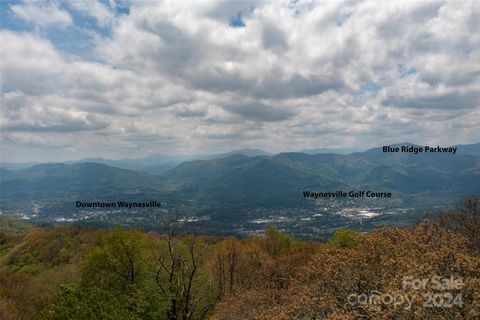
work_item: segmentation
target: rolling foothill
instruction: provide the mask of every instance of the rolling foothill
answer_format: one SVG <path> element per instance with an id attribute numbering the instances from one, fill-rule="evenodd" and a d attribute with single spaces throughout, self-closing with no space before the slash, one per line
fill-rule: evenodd
<path id="1" fill-rule="evenodd" d="M 422 147 L 409 143 L 375 148 L 351 154 L 291 152 L 273 154 L 260 150 L 240 150 L 218 155 L 195 157 L 174 162 L 175 157 L 157 155 L 146 158 L 117 160 L 89 159 L 60 163 L 48 163 L 29 165 L 20 168 L 12 164 L 2 164 L 0 186 L 0 209 L 1 213 L 40 223 L 60 223 L 74 221 L 89 224 L 113 225 L 118 223 L 149 228 L 170 220 L 183 221 L 213 233 L 217 232 L 241 234 L 256 232 L 266 224 L 274 224 L 280 228 L 305 237 L 318 237 L 342 226 L 361 223 L 358 228 L 368 228 L 379 223 L 407 223 L 415 219 L 415 213 L 436 206 L 454 206 L 461 197 L 478 195 L 480 188 L 480 144 L 462 145 L 445 148 Z"/>

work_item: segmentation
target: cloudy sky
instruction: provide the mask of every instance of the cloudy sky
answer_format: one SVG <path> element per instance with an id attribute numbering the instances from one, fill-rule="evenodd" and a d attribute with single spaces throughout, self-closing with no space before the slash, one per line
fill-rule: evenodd
<path id="1" fill-rule="evenodd" d="M 431 2 L 333 1 L 166 1 L 15 1 L 1 0 L 0 5 L 1 87 L 1 145 L 2 161 L 31 161 L 62 160 L 93 156 L 112 158 L 139 157 L 153 153 L 174 154 L 201 154 L 249 147 L 266 149 L 272 152 L 310 148 L 364 148 L 407 141 L 422 144 L 446 145 L 479 142 L 480 114 L 480 1 Z"/>

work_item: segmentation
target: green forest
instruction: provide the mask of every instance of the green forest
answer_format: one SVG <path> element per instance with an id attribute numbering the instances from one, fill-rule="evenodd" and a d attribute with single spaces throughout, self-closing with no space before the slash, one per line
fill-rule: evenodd
<path id="1" fill-rule="evenodd" d="M 172 224 L 165 234 L 128 228 L 96 229 L 72 225 L 39 227 L 2 215 L 0 223 L 0 319 L 9 320 L 38 319 L 50 320 L 97 319 L 235 320 L 252 319 L 480 319 L 480 197 L 466 198 L 455 210 L 440 212 L 410 228 L 380 227 L 368 234 L 341 228 L 325 243 L 300 241 L 273 228 L 266 228 L 264 235 L 241 238 L 200 235 L 180 224 Z M 417 288 L 404 279 L 417 279 L 427 284 Z M 432 279 L 440 280 L 445 286 L 431 286 Z M 457 287 L 448 286 L 453 279 L 457 279 Z"/>

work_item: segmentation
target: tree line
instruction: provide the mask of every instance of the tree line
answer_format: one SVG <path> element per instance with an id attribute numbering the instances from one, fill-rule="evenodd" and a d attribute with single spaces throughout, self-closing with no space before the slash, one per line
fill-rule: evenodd
<path id="1" fill-rule="evenodd" d="M 165 234 L 118 227 L 112 230 L 97 230 L 68 226 L 56 227 L 52 229 L 35 228 L 21 235 L 0 233 L 0 290 L 1 296 L 0 319 L 30 319 L 60 320 L 69 319 L 163 319 L 168 320 L 315 319 L 474 319 L 480 316 L 480 197 L 467 198 L 456 210 L 440 212 L 433 218 L 424 219 L 416 226 L 408 228 L 381 227 L 369 234 L 341 228 L 325 243 L 299 241 L 273 228 L 267 228 L 264 235 L 239 239 L 233 237 L 219 238 L 187 232 L 182 225 L 173 224 Z M 426 280 L 433 276 L 462 279 L 462 288 L 451 293 L 460 294 L 462 303 L 450 307 L 443 303 L 432 307 L 425 306 L 425 299 L 430 293 L 434 298 L 451 292 L 436 290 L 425 291 L 401 287 L 405 276 Z M 352 303 L 351 297 L 365 296 L 372 297 L 373 292 L 379 297 L 409 297 L 413 301 L 410 306 L 374 301 Z"/>

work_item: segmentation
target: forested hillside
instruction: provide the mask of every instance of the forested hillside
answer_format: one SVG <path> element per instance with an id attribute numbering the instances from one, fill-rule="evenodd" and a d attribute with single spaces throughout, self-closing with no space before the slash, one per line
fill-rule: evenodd
<path id="1" fill-rule="evenodd" d="M 1 216 L 0 251 L 0 318 L 5 320 L 30 319 L 183 319 L 241 320 L 251 319 L 478 319 L 480 315 L 480 237 L 477 232 L 480 226 L 480 198 L 469 198 L 455 211 L 438 213 L 435 219 L 425 220 L 413 228 L 382 228 L 370 233 L 362 233 L 340 228 L 328 242 L 320 243 L 299 241 L 272 228 L 265 229 L 265 235 L 241 239 L 201 236 L 177 223 L 171 226 L 167 234 L 128 229 L 98 230 L 73 226 L 33 227 Z"/>
<path id="2" fill-rule="evenodd" d="M 480 186 L 480 158 L 475 152 L 479 145 L 461 146 L 461 154 L 425 153 L 387 153 L 378 148 L 347 155 L 335 154 L 282 153 L 275 155 L 261 155 L 257 153 L 237 154 L 226 154 L 222 157 L 205 160 L 186 161 L 158 175 L 115 167 L 115 162 L 106 164 L 91 162 L 38 164 L 31 167 L 15 171 L 2 168 L 1 177 L 0 210 L 5 213 L 18 215 L 22 212 L 35 220 L 52 222 L 59 216 L 70 218 L 79 211 L 75 206 L 76 200 L 91 201 L 113 201 L 120 200 L 143 201 L 155 200 L 162 201 L 166 210 L 173 215 L 185 214 L 184 206 L 192 207 L 192 212 L 201 215 L 211 215 L 214 226 L 216 211 L 229 211 L 228 215 L 242 215 L 245 209 L 252 210 L 262 208 L 275 211 L 285 208 L 296 210 L 307 207 L 311 211 L 315 204 L 305 200 L 302 194 L 303 189 L 325 192 L 334 192 L 338 190 L 369 190 L 392 193 L 392 197 L 380 206 L 425 208 L 425 206 L 453 204 L 461 197 L 479 194 Z M 363 204 L 379 206 L 371 202 L 376 199 L 367 199 Z M 408 143 L 395 146 L 420 147 Z"/>

